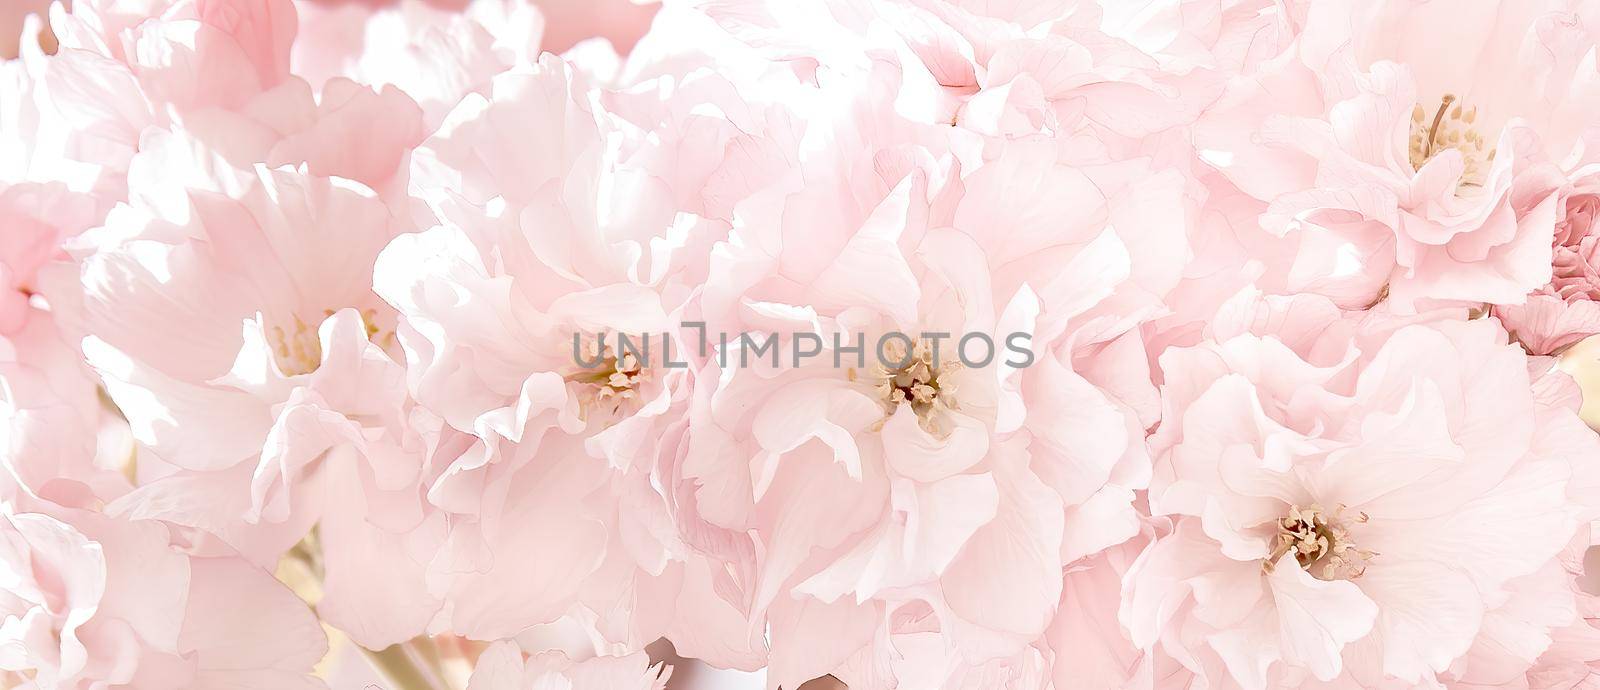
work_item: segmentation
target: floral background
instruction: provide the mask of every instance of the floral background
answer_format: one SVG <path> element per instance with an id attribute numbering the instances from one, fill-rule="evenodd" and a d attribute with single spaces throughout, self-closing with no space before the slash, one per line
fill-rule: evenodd
<path id="1" fill-rule="evenodd" d="M 0 233 L 0 687 L 33 690 L 799 690 L 1036 690 L 1076 688 L 1600 688 L 1600 558 L 1591 555 L 1600 491 L 1600 0 L 362 0 L 8 0 L 1 15 Z M 838 365 L 840 335 L 1026 333 L 1031 366 L 961 366 L 915 342 L 902 364 Z M 702 341 L 689 322 L 713 334 L 771 334 L 785 353 L 809 335 L 825 345 L 816 358 L 732 364 L 744 345 Z M 677 369 L 598 345 L 610 333 L 657 334 L 687 361 Z"/>

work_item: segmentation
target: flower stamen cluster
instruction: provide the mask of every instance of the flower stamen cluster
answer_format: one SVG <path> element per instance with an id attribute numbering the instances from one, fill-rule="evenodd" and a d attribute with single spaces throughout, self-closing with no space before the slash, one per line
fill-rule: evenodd
<path id="1" fill-rule="evenodd" d="M 942 409 L 960 410 L 952 374 L 963 366 L 954 358 L 945 359 L 937 357 L 929 339 L 920 339 L 908 354 L 904 345 L 897 341 L 889 341 L 885 346 L 886 362 L 905 362 L 900 367 L 881 363 L 874 365 L 869 378 L 888 415 L 901 405 L 909 405 L 918 417 L 920 425 L 931 432 L 938 429 L 937 412 Z"/>
<path id="2" fill-rule="evenodd" d="M 1458 188 L 1481 188 L 1488 167 L 1494 159 L 1496 151 L 1492 146 L 1485 150 L 1485 141 L 1474 125 L 1478 115 L 1478 107 L 1464 108 L 1455 95 L 1448 93 L 1444 95 L 1430 120 L 1421 104 L 1414 106 L 1410 124 L 1409 159 L 1413 168 L 1419 170 L 1430 160 L 1446 149 L 1454 149 L 1460 153 L 1464 167 Z"/>
<path id="3" fill-rule="evenodd" d="M 1363 575 L 1370 560 L 1377 556 L 1376 552 L 1357 548 L 1351 537 L 1348 522 L 1365 523 L 1369 519 L 1365 513 L 1359 513 L 1353 518 L 1344 518 L 1345 506 L 1340 505 L 1331 514 L 1315 503 L 1306 507 L 1291 505 L 1287 515 L 1276 522 L 1275 548 L 1263 565 L 1269 571 L 1280 556 L 1292 553 L 1300 566 L 1315 577 L 1326 580 L 1355 579 Z"/>

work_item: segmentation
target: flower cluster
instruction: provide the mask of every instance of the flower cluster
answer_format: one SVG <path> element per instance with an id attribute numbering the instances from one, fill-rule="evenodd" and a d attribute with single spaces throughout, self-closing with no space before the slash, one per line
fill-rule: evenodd
<path id="1" fill-rule="evenodd" d="M 826 680 L 857 690 L 1065 690 L 1069 688 L 1600 688 L 1600 578 L 1584 570 L 1600 506 L 1599 369 L 1600 188 L 1600 0 L 755 0 L 579 1 L 72 0 L 22 20 L 14 58 L 0 62 L 0 687 L 34 690 L 677 690 L 739 680 L 772 690 Z"/>

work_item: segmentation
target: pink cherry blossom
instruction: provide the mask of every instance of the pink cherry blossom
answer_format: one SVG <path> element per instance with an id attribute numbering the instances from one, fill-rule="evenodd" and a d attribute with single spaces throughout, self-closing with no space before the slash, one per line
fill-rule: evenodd
<path id="1" fill-rule="evenodd" d="M 534 5 L 526 0 L 491 0 L 453 8 L 422 0 L 405 0 L 389 3 L 302 4 L 298 11 L 308 19 L 302 23 L 300 39 L 293 44 L 291 58 L 292 68 L 316 89 L 333 79 L 350 79 L 373 88 L 395 86 L 420 104 L 431 127 L 436 127 L 447 113 L 468 93 L 484 93 L 493 77 L 517 65 L 528 65 L 537 60 L 546 20 Z"/>
<path id="2" fill-rule="evenodd" d="M 734 2 L 712 4 L 706 13 L 739 39 L 776 58 L 841 64 L 883 51 L 898 53 L 903 94 L 897 108 L 919 122 L 950 124 L 986 135 L 1011 137 L 1037 133 L 1085 133 L 1102 146 L 1119 147 L 1190 121 L 1220 92 L 1222 74 L 1209 68 L 1211 63 L 1249 59 L 1230 54 L 1232 46 L 1200 46 L 1210 26 L 1193 31 L 1173 9 L 1160 16 L 1134 16 L 1092 3 L 1000 3 L 884 1 L 858 11 L 845 3 L 818 0 L 798 3 Z M 1267 3 L 1254 18 L 1242 11 L 1231 17 L 1206 17 L 1227 24 L 1221 32 L 1240 36 L 1277 29 L 1281 21 Z M 809 37 L 826 33 L 835 39 L 819 43 Z M 1161 35 L 1177 42 L 1161 45 Z"/>
<path id="3" fill-rule="evenodd" d="M 371 290 L 370 268 L 378 252 L 403 226 L 373 192 L 358 183 L 287 168 L 238 171 L 192 140 L 173 135 L 148 142 L 133 167 L 160 166 L 168 177 L 134 186 L 135 205 L 120 206 L 79 244 L 82 294 L 60 305 L 76 328 L 84 330 L 83 353 L 125 415 L 140 446 L 136 489 L 109 506 L 113 512 L 169 521 L 212 534 L 262 566 L 269 566 L 317 524 L 325 593 L 319 612 L 361 643 L 378 649 L 421 633 L 440 605 L 425 583 L 426 567 L 443 536 L 444 516 L 422 502 L 429 464 L 451 460 L 461 452 L 434 415 L 414 407 L 407 396 L 394 333 L 395 317 Z M 391 587 L 377 591 L 362 584 L 372 572 L 383 572 Z M 118 315 L 145 311 L 151 320 L 132 324 Z M 375 604 L 404 591 L 403 603 Z M 211 429 L 205 436 L 186 432 L 193 427 Z M 201 493 L 205 502 L 185 500 Z"/>
<path id="4" fill-rule="evenodd" d="M 24 0 L 0 14 L 0 76 L 0 686 L 31 690 L 380 688 L 384 690 L 1063 690 L 1067 688 L 1435 688 L 1549 690 L 1600 687 L 1600 367 L 1600 234 L 1600 4 L 1587 0 L 605 0 Z"/>
<path id="5" fill-rule="evenodd" d="M 1271 234 L 1299 237 L 1300 247 L 1283 288 L 1291 291 L 1318 290 L 1352 309 L 1387 300 L 1408 311 L 1423 299 L 1514 304 L 1550 279 L 1550 245 L 1557 219 L 1561 168 L 1581 138 L 1581 124 L 1572 109 L 1590 100 L 1594 86 L 1581 68 L 1582 38 L 1557 28 L 1579 21 L 1559 3 L 1521 3 L 1499 16 L 1484 2 L 1458 18 L 1445 6 L 1336 1 L 1313 8 L 1299 37 L 1282 55 L 1235 81 L 1195 128 L 1200 156 L 1246 193 L 1264 202 L 1259 224 Z M 1446 43 L 1410 42 L 1409 36 L 1440 21 L 1457 28 Z M 1473 70 L 1473 64 L 1494 64 L 1494 70 Z"/>
<path id="6" fill-rule="evenodd" d="M 1159 458 L 1150 496 L 1153 513 L 1182 516 L 1172 534 L 1157 540 L 1130 573 L 1120 616 L 1141 648 L 1159 645 L 1175 655 L 1217 656 L 1233 680 L 1251 688 L 1344 677 L 1364 686 L 1388 678 L 1412 684 L 1449 679 L 1453 661 L 1467 653 L 1491 611 L 1487 595 L 1550 564 L 1592 509 L 1579 500 L 1594 440 L 1568 406 L 1533 395 L 1525 358 L 1493 321 L 1386 319 L 1379 316 L 1307 320 L 1316 303 L 1268 300 L 1251 320 L 1218 320 L 1213 341 L 1164 353 L 1163 425 L 1150 441 Z M 1171 640 L 1161 632 L 1171 625 L 1183 631 Z"/>
<path id="7" fill-rule="evenodd" d="M 0 535 L 7 572 L 3 633 L 6 652 L 0 655 L 0 676 L 42 690 L 105 686 L 140 688 L 326 688 L 308 672 L 326 649 L 326 639 L 304 604 L 268 574 L 236 557 L 194 557 L 169 547 L 170 531 L 158 522 L 114 520 L 95 513 L 61 510 L 61 518 L 38 512 L 0 515 Z"/>
<path id="8" fill-rule="evenodd" d="M 36 309 L 31 300 L 41 289 L 38 273 L 42 267 L 61 256 L 61 243 L 89 227 L 94 221 L 94 204 L 89 198 L 69 191 L 58 183 L 24 183 L 0 189 L 0 221 L 8 230 L 0 240 L 0 307 L 0 334 L 12 334 L 22 329 Z"/>
<path id="9" fill-rule="evenodd" d="M 918 664 L 897 664 L 890 640 L 903 633 L 940 634 L 969 660 L 988 660 L 1019 673 L 1029 667 L 1024 648 L 1044 632 L 1060 594 L 1062 567 L 1136 533 L 1133 493 L 1148 477 L 1144 449 L 1124 434 L 1142 435 L 1141 413 L 1154 413 L 1154 397 L 1138 339 L 1128 331 L 1155 314 L 1183 256 L 1182 216 L 1182 177 L 1155 177 L 1134 163 L 1081 168 L 1068 164 L 1044 139 L 1018 140 L 996 147 L 998 156 L 960 180 L 959 148 L 969 134 L 943 126 L 878 126 L 835 124 L 832 142 L 801 161 L 800 175 L 845 178 L 849 186 L 809 187 L 781 177 L 737 213 L 731 237 L 713 253 L 712 278 L 701 304 L 712 333 L 811 333 L 821 344 L 817 359 L 801 365 L 729 365 L 743 356 L 735 342 L 699 372 L 697 383 L 718 382 L 707 397 L 697 384 L 685 476 L 695 478 L 699 513 L 719 527 L 754 530 L 768 548 L 751 600 L 774 626 L 770 676 L 786 687 L 823 673 L 852 677 L 852 687 L 889 687 Z M 867 344 L 888 331 L 1029 335 L 1040 362 L 1030 369 L 967 367 L 933 363 L 931 342 L 916 346 L 925 363 L 903 372 L 876 365 L 832 366 L 841 346 L 861 332 Z M 891 89 L 872 71 L 837 89 Z M 780 352 L 800 343 L 795 335 L 779 341 Z M 826 654 L 802 652 L 827 640 Z M 1127 182 L 1137 176 L 1153 184 L 1141 189 Z M 866 114 L 892 119 L 886 107 Z"/>
<path id="10" fill-rule="evenodd" d="M 1600 331 L 1600 305 L 1595 302 L 1600 286 L 1596 247 L 1600 240 L 1595 233 L 1600 227 L 1600 168 L 1590 165 L 1579 171 L 1574 181 L 1559 192 L 1551 279 L 1548 284 L 1532 291 L 1525 303 L 1496 305 L 1495 312 L 1519 341 L 1533 354 L 1552 354 Z"/>
<path id="11" fill-rule="evenodd" d="M 74 508 L 89 508 L 125 495 L 132 487 L 122 471 L 132 451 L 127 425 L 116 411 L 107 409 L 98 398 L 96 377 L 45 312 L 31 314 L 25 328 L 0 340 L 0 463 L 4 476 L 0 481 L 0 501 L 12 502 L 36 499 Z"/>
<path id="12" fill-rule="evenodd" d="M 638 653 L 623 657 L 595 658 L 575 663 L 565 658 L 558 652 L 546 652 L 526 658 L 513 643 L 502 642 L 490 647 L 479 659 L 466 690 L 521 690 L 525 688 L 570 688 L 576 690 L 662 690 L 670 677 L 670 668 L 650 664 L 644 654 Z"/>
<path id="13" fill-rule="evenodd" d="M 604 111 L 587 76 L 548 54 L 534 70 L 496 76 L 488 96 L 469 94 L 413 156 L 412 190 L 428 204 L 422 221 L 433 227 L 394 239 L 377 260 L 374 288 L 403 316 L 398 338 L 406 353 L 409 389 L 417 401 L 473 442 L 428 488 L 430 503 L 459 515 L 446 546 L 457 575 L 446 586 L 450 628 L 477 639 L 494 639 L 576 615 L 600 638 L 638 648 L 663 635 L 719 665 L 756 668 L 765 653 L 741 603 L 705 578 L 752 567 L 753 549 L 748 536 L 691 534 L 671 518 L 672 504 L 651 479 L 661 459 L 679 441 L 691 391 L 686 359 L 694 348 L 674 323 L 705 274 L 711 222 L 675 205 L 673 184 L 636 128 Z M 644 358 L 619 352 L 618 333 L 651 341 Z M 628 198 L 631 206 L 620 210 L 606 200 Z"/>

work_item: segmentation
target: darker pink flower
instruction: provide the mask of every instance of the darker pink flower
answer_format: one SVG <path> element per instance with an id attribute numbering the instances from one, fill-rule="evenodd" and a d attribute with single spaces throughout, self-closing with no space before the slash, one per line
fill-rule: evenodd
<path id="1" fill-rule="evenodd" d="M 1524 303 L 1511 303 L 1494 306 L 1494 313 L 1504 322 L 1507 329 L 1533 354 L 1554 354 L 1582 339 L 1600 332 L 1600 169 L 1591 166 L 1580 171 L 1573 181 L 1560 191 L 1553 245 L 1552 275 L 1549 283 L 1533 291 Z"/>

